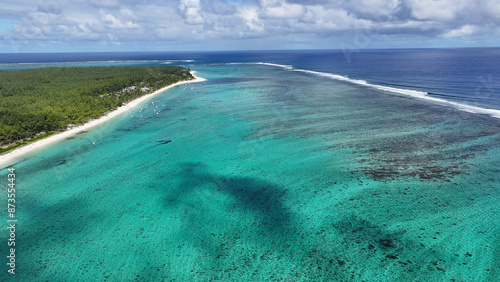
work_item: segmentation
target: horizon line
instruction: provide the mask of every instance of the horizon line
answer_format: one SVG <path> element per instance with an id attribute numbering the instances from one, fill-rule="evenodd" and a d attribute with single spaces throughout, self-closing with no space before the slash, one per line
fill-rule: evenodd
<path id="1" fill-rule="evenodd" d="M 356 48 L 334 49 L 320 49 L 322 48 L 314 49 L 238 49 L 216 50 L 190 50 L 186 51 L 172 50 L 142 51 L 73 51 L 45 52 L 8 52 L 6 53 L 0 52 L 0 55 L 15 54 L 68 54 L 75 53 L 73 54 L 82 53 L 141 53 L 208 53 L 231 52 L 274 52 L 297 51 L 337 51 L 356 50 L 360 51 L 381 50 L 428 50 L 451 49 L 496 49 L 500 48 L 500 46 L 494 47 L 488 47 L 425 47 L 403 48 Z"/>

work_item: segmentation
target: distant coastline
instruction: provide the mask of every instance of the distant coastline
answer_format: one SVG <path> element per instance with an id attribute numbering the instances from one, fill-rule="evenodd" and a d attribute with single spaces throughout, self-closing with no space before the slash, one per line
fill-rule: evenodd
<path id="1" fill-rule="evenodd" d="M 99 118 L 87 122 L 83 124 L 62 132 L 19 148 L 4 154 L 0 156 L 0 165 L 4 165 L 30 152 L 32 152 L 44 147 L 96 126 L 104 123 L 136 107 L 156 95 L 179 85 L 190 83 L 194 83 L 206 81 L 206 79 L 196 76 L 195 71 L 191 71 L 191 73 L 195 79 L 193 80 L 188 80 L 180 81 L 157 90 L 155 92 L 142 96 L 127 103 Z"/>

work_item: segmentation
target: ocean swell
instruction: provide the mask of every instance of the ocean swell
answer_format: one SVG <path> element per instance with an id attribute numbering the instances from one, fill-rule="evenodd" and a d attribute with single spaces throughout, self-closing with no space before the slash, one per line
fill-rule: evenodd
<path id="1" fill-rule="evenodd" d="M 264 65 L 282 68 L 286 70 L 306 73 L 335 80 L 348 82 L 354 84 L 370 87 L 389 92 L 401 94 L 413 97 L 415 98 L 427 100 L 441 105 L 454 107 L 459 110 L 471 113 L 488 115 L 495 118 L 500 118 L 500 110 L 484 108 L 450 101 L 445 99 L 430 97 L 427 92 L 406 89 L 394 87 L 379 85 L 370 83 L 364 80 L 354 79 L 341 75 L 324 72 L 312 71 L 313 70 L 296 69 L 289 65 L 283 65 L 263 62 L 253 63 L 253 64 Z"/>

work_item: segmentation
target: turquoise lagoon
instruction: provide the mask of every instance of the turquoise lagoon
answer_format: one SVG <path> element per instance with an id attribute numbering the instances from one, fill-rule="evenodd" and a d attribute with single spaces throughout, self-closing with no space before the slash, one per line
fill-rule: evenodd
<path id="1" fill-rule="evenodd" d="M 159 95 L 130 112 L 103 125 L 26 156 L 1 169 L 0 178 L 7 184 L 7 167 L 16 168 L 16 281 L 335 281 L 497 281 L 500 276 L 500 119 L 469 113 L 405 96 L 267 65 L 192 65 L 207 81 L 177 87 Z M 6 263 L 8 230 L 3 229 L 1 255 Z M 12 278 L 3 262 L 2 280 Z M 2 193 L 0 200 L 6 204 L 8 194 Z"/>

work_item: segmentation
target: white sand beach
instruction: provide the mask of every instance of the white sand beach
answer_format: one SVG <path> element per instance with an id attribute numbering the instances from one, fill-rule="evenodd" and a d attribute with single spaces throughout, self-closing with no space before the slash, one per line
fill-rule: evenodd
<path id="1" fill-rule="evenodd" d="M 190 72 L 195 78 L 194 80 L 182 81 L 173 84 L 160 89 L 152 93 L 140 97 L 122 106 L 98 119 L 92 120 L 84 124 L 71 129 L 49 137 L 25 146 L 24 146 L 0 156 L 0 165 L 3 165 L 16 159 L 29 152 L 31 152 L 58 141 L 69 137 L 78 133 L 89 129 L 95 126 L 106 122 L 118 116 L 127 112 L 156 95 L 176 86 L 183 84 L 201 82 L 207 80 L 196 76 L 194 71 Z"/>

